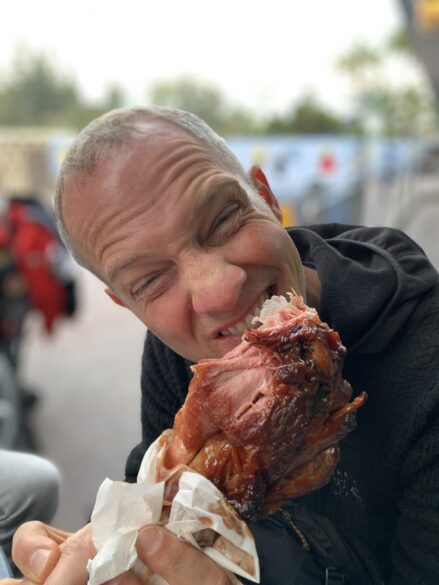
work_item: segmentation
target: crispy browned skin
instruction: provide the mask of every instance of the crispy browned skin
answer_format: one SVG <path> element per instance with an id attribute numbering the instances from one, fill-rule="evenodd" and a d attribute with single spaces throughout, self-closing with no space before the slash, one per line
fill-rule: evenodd
<path id="1" fill-rule="evenodd" d="M 161 476 L 179 464 L 187 465 L 212 481 L 245 519 L 254 520 L 274 511 L 286 498 L 296 497 L 317 489 L 329 481 L 339 458 L 338 442 L 355 427 L 355 411 L 366 401 L 364 393 L 351 402 L 352 387 L 341 375 L 345 350 L 337 333 L 321 322 L 315 311 L 309 309 L 297 296 L 287 308 L 283 308 L 261 328 L 246 331 L 241 344 L 221 360 L 203 360 L 193 368 L 194 374 L 185 403 L 176 416 L 174 426 L 161 462 Z"/>

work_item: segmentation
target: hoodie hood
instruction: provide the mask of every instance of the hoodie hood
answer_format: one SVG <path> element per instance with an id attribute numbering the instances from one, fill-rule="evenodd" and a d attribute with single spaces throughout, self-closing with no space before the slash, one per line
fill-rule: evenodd
<path id="1" fill-rule="evenodd" d="M 438 274 L 418 245 L 404 233 L 392 228 L 381 228 L 359 227 L 337 224 L 327 224 L 318 226 L 290 228 L 288 231 L 298 250 L 304 265 L 317 270 L 321 284 L 321 302 L 319 308 L 320 317 L 339 333 L 350 354 L 380 353 L 392 341 L 418 304 L 420 298 L 438 283 Z"/>

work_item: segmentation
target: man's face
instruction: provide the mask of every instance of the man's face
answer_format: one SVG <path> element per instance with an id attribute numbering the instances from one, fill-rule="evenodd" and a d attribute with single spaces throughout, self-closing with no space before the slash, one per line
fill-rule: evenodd
<path id="1" fill-rule="evenodd" d="M 284 293 L 292 288 L 303 294 L 303 269 L 296 249 L 282 226 L 260 196 L 222 167 L 211 153 L 182 131 L 163 127 L 157 141 L 152 138 L 147 148 L 139 141 L 121 153 L 106 157 L 93 175 L 67 184 L 63 206 L 67 229 L 79 252 L 110 286 L 112 299 L 127 307 L 166 344 L 179 354 L 193 361 L 203 358 L 220 357 L 239 343 L 243 330 L 268 296 Z"/>

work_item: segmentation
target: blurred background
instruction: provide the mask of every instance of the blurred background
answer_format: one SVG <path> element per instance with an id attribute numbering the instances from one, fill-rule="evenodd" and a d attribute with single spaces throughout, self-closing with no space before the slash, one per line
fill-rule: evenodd
<path id="1" fill-rule="evenodd" d="M 173 105 L 197 113 L 224 137 L 246 167 L 256 163 L 263 168 L 282 206 L 285 225 L 330 221 L 399 227 L 415 238 L 439 268 L 438 224 L 439 220 L 439 0 L 293 1 L 230 0 L 208 1 L 78 0 L 70 6 L 49 0 L 16 0 L 2 5 L 0 30 L 0 314 L 2 342 L 0 357 L 0 447 L 29 450 L 42 454 L 56 463 L 62 474 L 61 501 L 54 525 L 73 530 L 87 522 L 98 486 L 106 476 L 121 480 L 128 451 L 140 440 L 140 360 L 145 330 L 128 312 L 113 305 L 103 292 L 103 285 L 72 262 L 56 238 L 50 209 L 56 176 L 66 150 L 78 131 L 96 116 L 115 107 L 139 104 Z"/>

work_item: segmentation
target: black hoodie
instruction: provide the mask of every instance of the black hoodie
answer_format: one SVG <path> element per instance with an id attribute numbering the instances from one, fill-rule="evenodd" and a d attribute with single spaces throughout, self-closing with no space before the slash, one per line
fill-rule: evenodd
<path id="1" fill-rule="evenodd" d="M 289 583 L 324 583 L 320 574 L 313 575 L 313 566 L 294 578 L 294 568 L 300 562 L 307 566 L 308 560 L 292 548 L 291 517 L 300 518 L 304 509 L 311 511 L 330 532 L 335 528 L 332 540 L 340 538 L 363 568 L 364 583 L 379 583 L 376 573 L 382 575 L 382 582 L 396 585 L 439 584 L 439 407 L 439 300 L 438 275 L 418 246 L 402 232 L 388 228 L 367 228 L 330 224 L 288 230 L 301 256 L 303 264 L 317 270 L 322 285 L 319 315 L 339 333 L 348 350 L 344 372 L 357 394 L 365 390 L 369 397 L 367 404 L 359 410 L 357 429 L 341 442 L 341 461 L 331 482 L 317 492 L 304 497 L 253 527 L 261 562 L 261 585 L 279 585 Z M 143 441 L 130 455 L 126 467 L 127 481 L 134 481 L 144 450 L 166 428 L 172 426 L 174 415 L 184 400 L 190 378 L 189 363 L 164 345 L 152 334 L 148 332 L 142 364 L 142 417 Z M 304 532 L 315 530 L 315 524 L 303 517 Z M 347 582 L 359 585 L 359 581 L 346 569 Z M 308 533 L 312 542 L 315 535 Z"/>
<path id="2" fill-rule="evenodd" d="M 317 269 L 321 283 L 321 301 L 319 312 L 321 318 L 339 332 L 344 343 L 349 349 L 350 354 L 369 353 L 379 353 L 391 342 L 415 308 L 421 296 L 436 284 L 438 276 L 420 247 L 401 231 L 390 228 L 369 228 L 332 224 L 327 224 L 308 228 L 292 228 L 289 232 L 298 250 L 304 265 Z"/>

